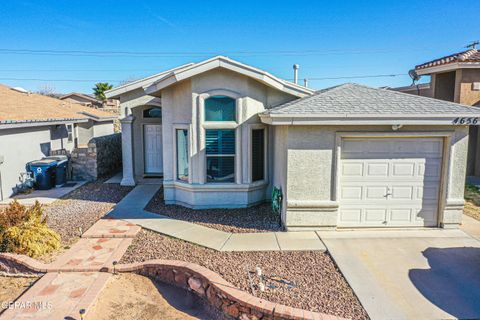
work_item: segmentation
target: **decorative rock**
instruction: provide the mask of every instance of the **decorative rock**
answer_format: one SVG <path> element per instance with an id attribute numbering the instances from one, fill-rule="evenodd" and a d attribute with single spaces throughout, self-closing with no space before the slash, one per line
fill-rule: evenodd
<path id="1" fill-rule="evenodd" d="M 190 277 L 188 280 L 188 284 L 190 288 L 202 296 L 205 295 L 205 290 L 202 285 L 202 283 L 200 279 L 194 277 Z"/>
<path id="2" fill-rule="evenodd" d="M 234 304 L 228 305 L 225 309 L 224 307 L 224 312 L 231 316 L 235 318 L 239 317 L 240 312 L 239 311 L 238 306 L 235 302 Z"/>

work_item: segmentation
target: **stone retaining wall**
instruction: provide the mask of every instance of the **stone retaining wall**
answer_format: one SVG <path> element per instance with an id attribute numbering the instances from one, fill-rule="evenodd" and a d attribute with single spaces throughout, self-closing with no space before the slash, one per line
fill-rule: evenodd
<path id="1" fill-rule="evenodd" d="M 87 147 L 82 147 L 76 148 L 72 151 L 71 156 L 72 174 L 74 180 L 82 180 L 93 181 L 97 179 L 120 171 L 122 166 L 121 137 L 120 133 L 93 138 L 89 141 Z"/>
<path id="2" fill-rule="evenodd" d="M 163 260 L 151 260 L 146 262 L 118 265 L 96 271 L 125 273 L 132 272 L 166 283 L 189 290 L 208 302 L 212 306 L 234 319 L 244 320 L 345 320 L 336 316 L 299 309 L 261 299 L 237 288 L 212 271 L 196 264 L 181 261 Z M 58 272 L 59 270 L 26 256 L 7 253 L 0 253 L 0 272 L 11 274 L 40 274 L 50 272 Z M 78 270 L 61 270 L 65 272 L 73 272 Z"/>
<path id="3" fill-rule="evenodd" d="M 237 288 L 223 279 L 220 275 L 210 270 L 195 264 L 186 262 L 165 260 L 152 260 L 147 262 L 119 265 L 115 268 L 116 272 L 134 272 L 149 277 L 158 281 L 164 282 L 190 290 L 202 298 L 207 300 L 209 304 L 220 310 L 234 319 L 245 320 L 295 320 L 299 319 L 312 320 L 318 319 L 331 320 L 335 319 L 339 320 L 343 318 L 325 314 L 294 308 L 264 300 L 251 295 Z"/>

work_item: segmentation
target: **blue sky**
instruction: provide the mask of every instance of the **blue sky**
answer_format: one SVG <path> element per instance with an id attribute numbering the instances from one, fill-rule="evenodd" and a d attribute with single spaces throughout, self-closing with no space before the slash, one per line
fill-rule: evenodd
<path id="1" fill-rule="evenodd" d="M 316 78 L 405 73 L 416 64 L 461 50 L 469 41 L 480 39 L 480 1 L 261 1 L 72 1 L 46 1 L 2 0 L 0 6 L 0 83 L 27 88 L 34 91 L 45 85 L 51 86 L 61 93 L 73 91 L 90 93 L 94 82 L 107 81 L 117 85 L 120 80 L 143 77 L 188 62 L 201 60 L 217 54 L 222 54 L 270 72 L 282 78 L 292 78 L 292 63 L 300 63 L 300 78 Z M 18 54 L 6 53 L 3 49 L 159 52 L 170 54 L 158 56 L 100 56 Z M 408 76 L 378 78 L 311 80 L 310 87 L 321 88 L 344 82 L 355 82 L 375 86 L 397 86 L 410 84 Z M 83 82 L 57 81 L 61 79 L 92 80 Z M 46 80 L 8 80 L 13 78 Z"/>

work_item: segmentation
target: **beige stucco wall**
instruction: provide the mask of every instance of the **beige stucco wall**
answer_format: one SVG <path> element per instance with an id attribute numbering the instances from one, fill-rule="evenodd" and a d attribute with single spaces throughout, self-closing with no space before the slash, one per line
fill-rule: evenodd
<path id="1" fill-rule="evenodd" d="M 9 198 L 12 194 L 12 190 L 19 181 L 20 173 L 26 171 L 25 166 L 27 162 L 40 159 L 49 155 L 49 150 L 56 150 L 64 148 L 68 151 L 72 151 L 74 144 L 67 142 L 65 135 L 54 131 L 59 131 L 64 132 L 64 124 L 57 129 L 53 126 L 48 126 L 8 129 L 0 129 L 0 157 L 3 157 L 4 163 L 0 165 L 0 185 L 1 190 L 0 197 Z"/>
<path id="2" fill-rule="evenodd" d="M 285 222 L 286 227 L 292 230 L 299 228 L 312 228 L 335 227 L 337 223 L 338 211 L 338 204 L 335 191 L 336 167 L 335 159 L 336 133 L 341 132 L 384 132 L 392 135 L 396 135 L 390 127 L 382 126 L 289 126 L 287 130 L 287 147 L 275 152 L 275 157 L 283 158 L 277 153 L 284 153 L 283 157 L 287 158 L 287 169 L 286 188 L 283 188 L 286 204 L 284 208 Z M 410 132 L 414 133 L 429 132 L 449 132 L 453 134 L 449 152 L 446 180 L 445 187 L 445 199 L 441 205 L 441 216 L 440 221 L 445 227 L 456 226 L 460 223 L 463 206 L 463 192 L 465 176 L 468 141 L 468 127 L 438 126 L 407 126 L 396 132 Z M 276 161 L 274 172 L 281 172 L 281 167 L 285 165 L 283 161 Z M 281 184 L 283 179 L 274 179 L 274 185 Z M 284 128 L 274 130 L 284 136 Z"/>
<path id="3" fill-rule="evenodd" d="M 163 120 L 164 172 L 165 199 L 167 203 L 178 203 L 195 208 L 212 207 L 243 207 L 259 203 L 270 197 L 270 175 L 268 170 L 264 181 L 252 183 L 250 176 L 250 131 L 254 128 L 265 128 L 268 136 L 273 135 L 259 119 L 258 114 L 270 106 L 294 99 L 292 96 L 270 88 L 256 81 L 228 70 L 217 69 L 199 75 L 162 91 Z M 206 184 L 204 129 L 210 124 L 203 122 L 203 101 L 211 95 L 227 95 L 237 100 L 237 119 L 236 124 L 230 124 L 232 129 L 236 129 L 236 182 L 228 184 Z M 174 132 L 175 128 L 188 128 L 190 136 L 190 157 L 191 177 L 188 185 L 182 182 L 175 181 L 175 167 Z M 268 168 L 273 168 L 272 158 L 269 153 L 266 160 Z M 267 144 L 267 149 L 271 147 Z"/>
<path id="4" fill-rule="evenodd" d="M 98 137 L 113 134 L 114 132 L 114 126 L 113 121 L 105 121 L 103 122 L 95 122 L 93 126 L 93 137 Z"/>
<path id="5" fill-rule="evenodd" d="M 480 83 L 480 69 L 461 69 L 461 77 L 459 91 L 459 103 L 476 106 L 480 106 L 480 90 L 473 90 L 473 83 L 475 82 Z"/>

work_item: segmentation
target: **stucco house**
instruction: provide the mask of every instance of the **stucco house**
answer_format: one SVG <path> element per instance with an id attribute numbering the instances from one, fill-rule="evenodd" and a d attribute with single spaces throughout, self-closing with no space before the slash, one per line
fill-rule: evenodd
<path id="1" fill-rule="evenodd" d="M 134 185 L 149 177 L 163 177 L 164 199 L 167 204 L 177 204 L 194 208 L 246 207 L 270 200 L 273 188 L 282 192 L 281 215 L 283 225 L 289 230 L 330 228 L 383 227 L 458 227 L 461 221 L 468 140 L 468 127 L 463 119 L 473 123 L 480 114 L 480 110 L 455 103 L 353 84 L 348 84 L 316 91 L 278 78 L 264 71 L 222 56 L 197 63 L 188 64 L 112 89 L 106 93 L 108 97 L 120 99 L 122 116 L 123 185 Z"/>
<path id="2" fill-rule="evenodd" d="M 2 85 L 0 85 L 0 200 L 8 198 L 15 192 L 21 173 L 26 171 L 25 166 L 27 162 L 40 159 L 56 151 L 63 150 L 69 153 L 75 148 L 87 144 L 90 138 L 113 134 L 113 122 L 116 117 L 109 113 L 54 98 L 32 93 Z"/>
<path id="3" fill-rule="evenodd" d="M 414 69 L 419 76 L 430 76 L 430 82 L 424 84 L 395 88 L 392 90 L 418 95 L 474 106 L 480 106 L 480 50 L 475 48 L 470 49 L 459 52 L 416 65 Z M 477 126 L 471 126 L 469 133 L 470 138 L 467 165 L 467 175 L 472 176 L 480 176 L 480 132 Z"/>

